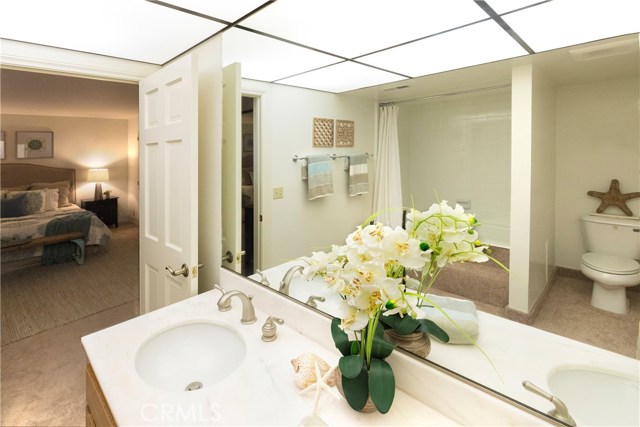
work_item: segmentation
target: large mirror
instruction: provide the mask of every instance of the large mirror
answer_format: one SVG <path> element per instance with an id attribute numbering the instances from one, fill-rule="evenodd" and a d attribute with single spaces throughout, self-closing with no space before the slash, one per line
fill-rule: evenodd
<path id="1" fill-rule="evenodd" d="M 261 207 L 251 232 L 255 264 L 244 272 L 262 286 L 278 288 L 288 270 L 291 279 L 287 293 L 301 302 L 331 313 L 331 297 L 319 284 L 303 282 L 294 267 L 298 258 L 343 242 L 346 236 L 372 212 L 372 193 L 350 197 L 344 156 L 368 153 L 369 182 L 373 188 L 379 104 L 392 103 L 399 106 L 398 127 L 404 204 L 424 210 L 439 199 L 461 204 L 480 219 L 479 237 L 493 246 L 494 256 L 512 267 L 510 275 L 494 265 L 467 265 L 447 268 L 434 287 L 434 293 L 474 302 L 472 320 L 479 323 L 478 343 L 487 357 L 471 345 L 453 345 L 434 342 L 426 363 L 433 362 L 541 412 L 552 409 L 548 401 L 522 388 L 522 380 L 530 380 L 553 394 L 562 388 L 562 374 L 568 365 L 587 365 L 609 369 L 632 379 L 637 394 L 640 287 L 627 288 L 630 314 L 613 314 L 591 307 L 589 300 L 593 283 L 580 274 L 580 260 L 584 250 L 579 217 L 596 209 L 600 201 L 585 194 L 590 190 L 606 192 L 612 179 L 618 179 L 623 193 L 640 191 L 638 163 L 640 156 L 640 65 L 638 35 L 631 35 L 337 95 L 244 79 L 241 89 L 253 98 L 251 123 L 253 159 L 252 180 L 260 190 L 252 198 Z M 333 155 L 333 195 L 310 201 L 302 158 L 317 154 Z M 313 147 L 314 118 L 354 122 L 353 147 Z M 626 202 L 635 215 L 640 215 L 640 198 Z M 570 410 L 582 411 L 578 403 L 568 402 Z M 604 213 L 622 214 L 612 207 Z"/>

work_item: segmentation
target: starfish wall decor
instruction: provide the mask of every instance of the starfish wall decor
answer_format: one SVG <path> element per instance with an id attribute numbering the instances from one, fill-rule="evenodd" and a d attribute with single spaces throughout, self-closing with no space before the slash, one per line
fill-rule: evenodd
<path id="1" fill-rule="evenodd" d="M 597 213 L 601 213 L 609 206 L 616 206 L 622 210 L 627 216 L 632 216 L 632 212 L 625 202 L 631 199 L 640 197 L 640 192 L 636 192 L 624 194 L 620 193 L 619 181 L 616 179 L 612 179 L 610 185 L 608 192 L 587 191 L 587 195 L 600 198 L 601 202 L 596 211 Z"/>

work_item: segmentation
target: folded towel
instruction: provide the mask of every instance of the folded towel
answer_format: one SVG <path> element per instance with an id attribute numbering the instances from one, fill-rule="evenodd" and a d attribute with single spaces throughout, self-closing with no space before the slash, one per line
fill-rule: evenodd
<path id="1" fill-rule="evenodd" d="M 462 333 L 461 328 L 470 337 L 475 341 L 479 334 L 479 324 L 475 304 L 471 301 L 460 299 L 439 296 L 432 294 L 428 294 L 427 298 L 445 311 L 449 317 L 455 321 L 457 326 L 452 323 L 444 314 L 434 307 L 423 306 L 422 309 L 428 319 L 432 320 L 448 334 L 450 339 L 448 344 L 472 344 L 466 336 Z"/>
<path id="2" fill-rule="evenodd" d="M 368 193 L 369 191 L 368 164 L 368 154 L 361 154 L 359 155 L 352 155 L 348 156 L 349 168 L 349 179 L 348 183 L 350 196 L 355 196 Z"/>
<path id="3" fill-rule="evenodd" d="M 332 160 L 325 155 L 319 155 L 315 156 L 307 156 L 307 167 L 308 199 L 313 200 L 317 198 L 324 197 L 333 194 L 333 183 L 332 179 L 333 175 L 332 166 Z"/>

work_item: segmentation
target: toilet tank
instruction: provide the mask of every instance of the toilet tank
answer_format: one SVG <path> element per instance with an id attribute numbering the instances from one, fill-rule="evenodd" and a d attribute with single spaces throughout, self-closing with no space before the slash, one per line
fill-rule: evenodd
<path id="1" fill-rule="evenodd" d="M 581 228 L 585 249 L 589 252 L 596 252 L 611 255 L 635 259 L 640 259 L 640 219 L 609 215 L 595 214 L 588 214 L 581 217 Z"/>

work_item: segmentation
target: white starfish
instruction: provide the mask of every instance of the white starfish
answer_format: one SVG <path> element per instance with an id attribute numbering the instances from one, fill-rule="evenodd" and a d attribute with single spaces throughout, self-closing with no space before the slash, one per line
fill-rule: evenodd
<path id="1" fill-rule="evenodd" d="M 316 378 L 316 382 L 308 386 L 299 393 L 303 394 L 310 390 L 315 390 L 315 399 L 313 411 L 315 413 L 319 399 L 322 390 L 326 390 L 338 399 L 341 399 L 341 395 L 331 386 L 327 384 L 328 379 L 333 375 L 337 365 L 332 367 L 321 377 L 321 372 L 317 361 L 315 361 L 314 364 Z"/>

